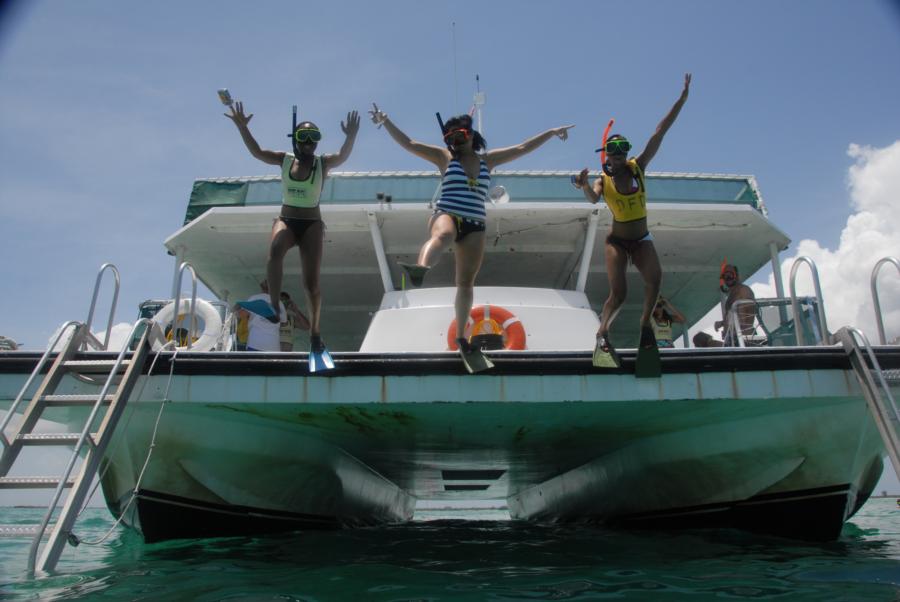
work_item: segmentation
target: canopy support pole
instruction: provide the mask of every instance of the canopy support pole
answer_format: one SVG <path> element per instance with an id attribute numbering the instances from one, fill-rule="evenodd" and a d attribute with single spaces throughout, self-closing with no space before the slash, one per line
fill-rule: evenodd
<path id="1" fill-rule="evenodd" d="M 395 290 L 393 285 L 390 271 L 379 226 L 377 221 L 377 217 L 375 213 L 371 211 L 367 213 L 369 223 L 369 227 L 376 257 L 385 292 L 391 292 Z"/>

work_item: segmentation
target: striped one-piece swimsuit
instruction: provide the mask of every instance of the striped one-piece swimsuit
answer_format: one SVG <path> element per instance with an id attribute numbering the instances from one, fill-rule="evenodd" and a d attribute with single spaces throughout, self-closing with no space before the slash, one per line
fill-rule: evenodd
<path id="1" fill-rule="evenodd" d="M 491 181 L 490 173 L 484 160 L 480 159 L 480 169 L 477 180 L 469 180 L 461 163 L 456 159 L 452 159 L 449 163 L 441 184 L 441 194 L 436 205 L 436 209 L 465 219 L 484 223 L 486 219 L 485 205 Z"/>

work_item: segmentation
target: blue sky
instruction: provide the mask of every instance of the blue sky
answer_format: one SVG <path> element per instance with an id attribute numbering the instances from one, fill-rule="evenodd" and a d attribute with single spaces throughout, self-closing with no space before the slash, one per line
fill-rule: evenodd
<path id="1" fill-rule="evenodd" d="M 841 247 L 851 219 L 867 206 L 853 196 L 867 194 L 860 183 L 853 189 L 853 166 L 864 169 L 900 141 L 900 7 L 890 0 L 696 1 L 600 2 L 596 1 L 316 2 L 54 2 L 34 0 L 0 10 L 0 238 L 3 242 L 3 293 L 0 297 L 0 332 L 32 348 L 41 348 L 61 322 L 86 317 L 95 274 L 102 262 L 113 261 L 123 273 L 117 321 L 133 321 L 140 300 L 169 295 L 173 265 L 161 242 L 181 225 L 192 182 L 197 177 L 270 174 L 273 169 L 249 157 L 214 92 L 225 86 L 255 115 L 250 127 L 264 148 L 286 149 L 292 103 L 324 130 L 323 150 L 335 152 L 343 140 L 338 125 L 350 108 L 365 112 L 374 100 L 411 136 L 436 143 L 435 110 L 447 115 L 469 109 L 476 72 L 487 94 L 484 134 L 492 147 L 509 145 L 549 127 L 576 123 L 567 142 L 554 141 L 509 166 L 516 169 L 572 169 L 597 166 L 594 149 L 607 119 L 616 117 L 616 128 L 641 146 L 679 94 L 685 71 L 694 74 L 690 98 L 650 170 L 755 174 L 773 221 L 795 240 L 829 257 L 856 257 L 856 246 Z M 403 151 L 365 120 L 347 170 L 429 169 L 429 165 Z M 881 305 L 900 310 L 900 289 L 888 285 Z M 896 228 L 887 234 L 887 247 L 900 254 Z M 873 150 L 871 155 L 849 155 L 851 145 Z M 765 269 L 752 279 L 764 286 L 769 276 Z"/>

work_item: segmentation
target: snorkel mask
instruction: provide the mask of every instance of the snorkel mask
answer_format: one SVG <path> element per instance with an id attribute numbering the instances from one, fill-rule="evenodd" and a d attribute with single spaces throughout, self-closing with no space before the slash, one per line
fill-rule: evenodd
<path id="1" fill-rule="evenodd" d="M 720 280 L 719 278 L 720 290 L 723 292 L 728 292 L 730 285 L 726 283 L 726 277 L 725 279 L 726 272 L 732 272 L 734 275 L 734 281 L 736 282 L 739 276 L 737 266 L 728 263 L 727 256 L 723 261 L 720 267 Z"/>
<path id="2" fill-rule="evenodd" d="M 629 141 L 623 136 L 616 134 L 609 139 L 609 133 L 613 124 L 616 122 L 611 118 L 603 132 L 601 147 L 594 151 L 600 153 L 601 166 L 603 170 L 607 175 L 612 176 L 610 163 L 607 160 L 607 155 L 614 156 L 626 156 L 632 147 Z"/>
<path id="3" fill-rule="evenodd" d="M 473 150 L 477 153 L 485 148 L 486 142 L 479 132 L 474 129 L 472 121 L 471 115 L 461 115 L 456 117 L 452 117 L 447 123 L 444 122 L 439 112 L 435 113 L 442 134 L 442 138 L 447 148 L 453 153 L 457 147 L 458 136 L 463 136 L 462 144 L 471 140 Z"/>
<path id="4" fill-rule="evenodd" d="M 302 154 L 300 145 L 312 143 L 317 144 L 323 136 L 317 126 L 311 122 L 302 122 L 298 128 L 297 119 L 297 106 L 294 104 L 292 114 L 292 126 L 291 133 L 287 135 L 292 141 L 292 146 L 295 156 Z"/>

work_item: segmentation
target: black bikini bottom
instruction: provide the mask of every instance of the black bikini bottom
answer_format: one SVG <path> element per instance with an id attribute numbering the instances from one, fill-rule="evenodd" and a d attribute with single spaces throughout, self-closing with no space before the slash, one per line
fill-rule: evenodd
<path id="1" fill-rule="evenodd" d="M 460 216 L 441 210 L 435 210 L 434 213 L 435 216 L 442 214 L 448 215 L 453 219 L 457 232 L 455 239 L 456 243 L 462 240 L 469 234 L 475 232 L 482 232 L 486 230 L 486 222 L 476 220 L 469 218 Z"/>
<path id="2" fill-rule="evenodd" d="M 280 219 L 294 235 L 297 243 L 299 245 L 309 228 L 317 224 L 322 223 L 322 219 L 312 219 L 294 218 L 281 216 Z"/>

